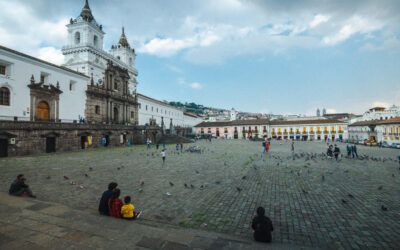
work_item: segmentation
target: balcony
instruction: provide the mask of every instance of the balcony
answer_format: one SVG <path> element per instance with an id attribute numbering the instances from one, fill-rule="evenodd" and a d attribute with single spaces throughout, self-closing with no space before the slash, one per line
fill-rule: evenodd
<path id="1" fill-rule="evenodd" d="M 320 131 L 315 132 L 318 134 L 319 134 L 323 133 Z"/>
<path id="2" fill-rule="evenodd" d="M 303 131 L 302 133 L 303 135 L 307 134 L 307 131 Z"/>
<path id="3" fill-rule="evenodd" d="M 289 132 L 289 134 L 293 135 L 295 133 L 293 132 Z"/>
<path id="4" fill-rule="evenodd" d="M 345 132 L 342 130 L 337 131 L 340 133 L 341 133 Z"/>
<path id="5" fill-rule="evenodd" d="M 282 132 L 279 132 L 276 134 L 281 135 L 282 135 Z"/>

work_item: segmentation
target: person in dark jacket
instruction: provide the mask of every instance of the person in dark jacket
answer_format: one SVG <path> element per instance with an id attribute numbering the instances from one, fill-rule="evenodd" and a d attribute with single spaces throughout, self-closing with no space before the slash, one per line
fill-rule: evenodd
<path id="1" fill-rule="evenodd" d="M 101 198 L 98 209 L 100 214 L 103 215 L 109 216 L 108 201 L 111 197 L 113 193 L 113 191 L 117 188 L 118 184 L 114 182 L 110 182 L 108 186 L 108 190 L 104 191 Z"/>
<path id="2" fill-rule="evenodd" d="M 258 207 L 257 212 L 257 216 L 255 216 L 252 222 L 252 228 L 254 231 L 254 238 L 256 241 L 263 242 L 271 242 L 272 238 L 271 233 L 273 231 L 273 227 L 272 222 L 269 218 L 265 216 L 265 209 L 262 207 Z"/>
<path id="3" fill-rule="evenodd" d="M 29 196 L 29 197 L 36 198 L 36 196 L 32 194 L 32 192 L 28 185 L 26 184 L 25 183 L 26 180 L 23 174 L 19 174 L 17 177 L 17 179 L 13 181 L 11 185 L 9 190 L 9 194 L 15 196 L 21 196 L 25 194 Z"/>
<path id="4" fill-rule="evenodd" d="M 337 161 L 340 154 L 340 148 L 335 144 L 334 150 L 334 154 L 336 161 Z"/>

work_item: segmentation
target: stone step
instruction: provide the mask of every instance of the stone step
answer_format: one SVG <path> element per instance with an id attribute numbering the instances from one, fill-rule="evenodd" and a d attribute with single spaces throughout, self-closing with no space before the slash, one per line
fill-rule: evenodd
<path id="1" fill-rule="evenodd" d="M 0 192 L 0 249 L 131 249 L 256 249 L 311 249 L 297 246 L 277 244 L 263 244 L 236 237 L 213 232 L 182 228 L 167 224 L 159 223 L 141 218 L 135 221 L 126 221 L 98 215 L 92 211 L 78 210 L 61 204 L 46 202 L 35 199 L 9 196 L 8 194 Z"/>

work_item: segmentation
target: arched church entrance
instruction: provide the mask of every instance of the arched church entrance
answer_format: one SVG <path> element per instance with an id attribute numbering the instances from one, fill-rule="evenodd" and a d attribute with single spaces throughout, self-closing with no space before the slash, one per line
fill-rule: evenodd
<path id="1" fill-rule="evenodd" d="M 114 107 L 114 111 L 113 116 L 114 114 L 113 119 L 113 121 L 116 123 L 118 123 L 118 108 L 116 107 Z"/>
<path id="2" fill-rule="evenodd" d="M 43 101 L 42 101 L 38 103 L 36 112 L 37 120 L 46 121 L 50 120 L 49 119 L 49 106 L 47 102 Z"/>

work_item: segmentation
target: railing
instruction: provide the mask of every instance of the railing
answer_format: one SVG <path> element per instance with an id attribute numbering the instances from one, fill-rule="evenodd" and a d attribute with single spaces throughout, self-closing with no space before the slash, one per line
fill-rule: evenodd
<path id="1" fill-rule="evenodd" d="M 336 133 L 336 131 L 334 130 L 332 130 L 331 133 Z"/>
<path id="2" fill-rule="evenodd" d="M 337 132 L 342 133 L 343 133 L 343 130 L 340 130 Z"/>
<path id="3" fill-rule="evenodd" d="M 293 132 L 289 132 L 289 134 L 293 135 L 295 133 Z"/>
<path id="4" fill-rule="evenodd" d="M 307 131 L 303 131 L 302 134 L 307 134 Z"/>

